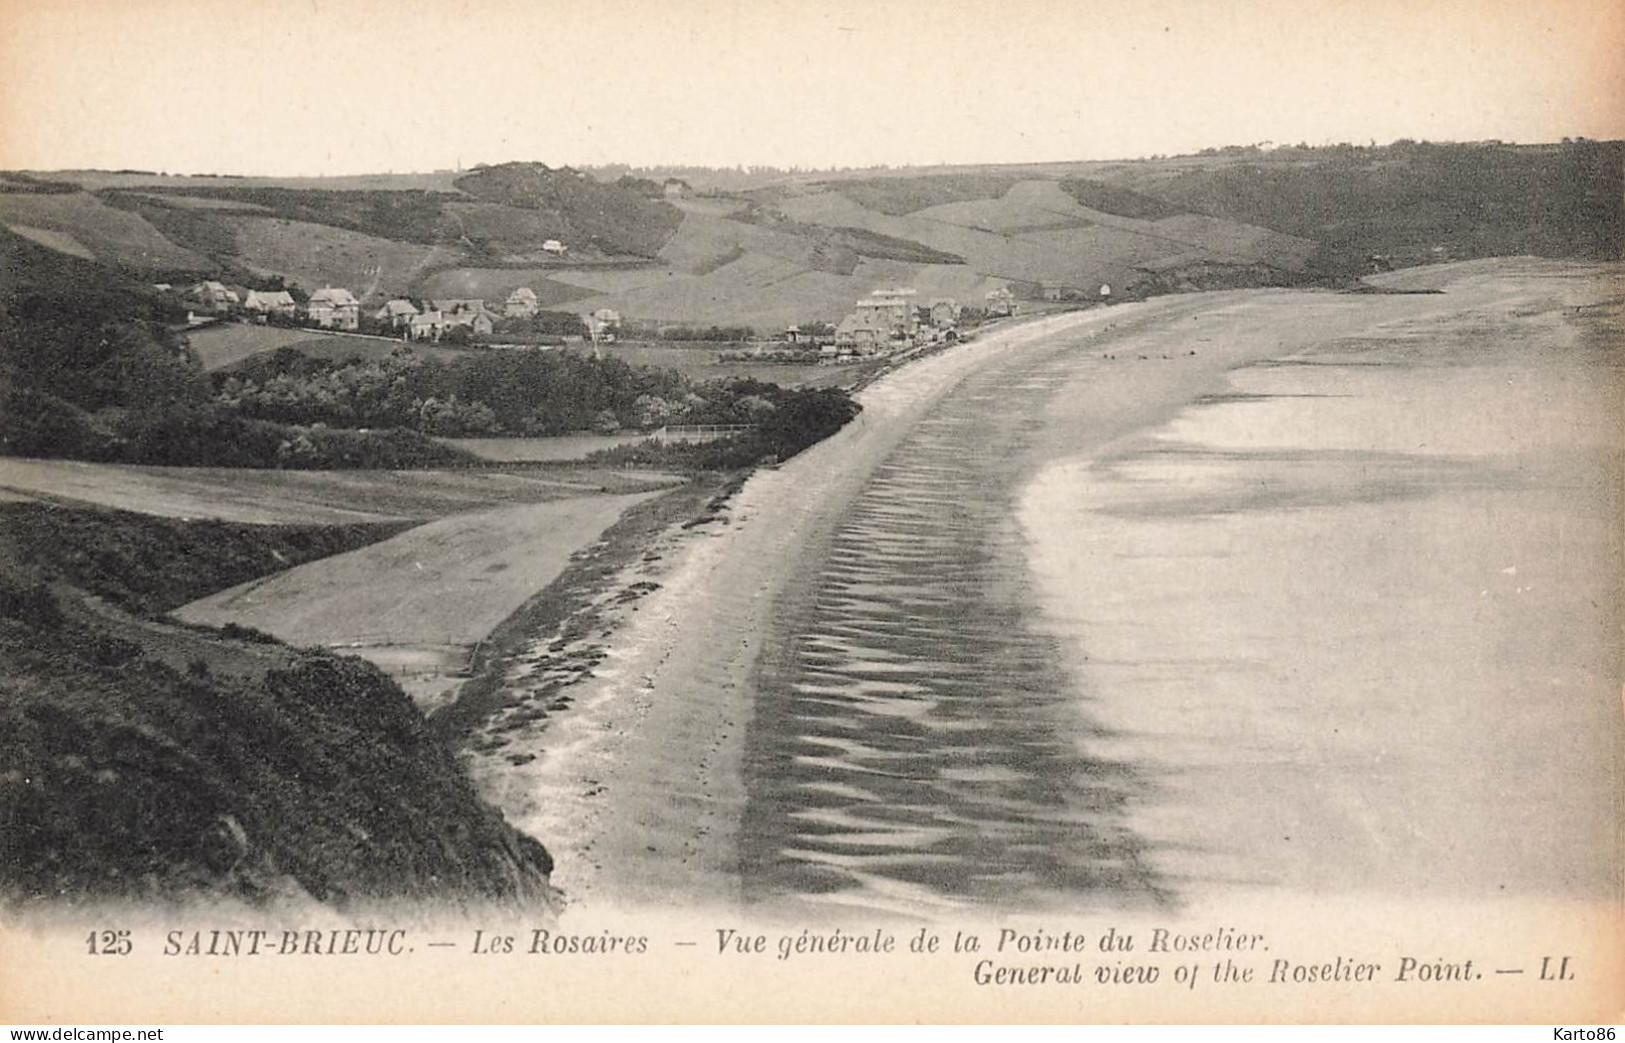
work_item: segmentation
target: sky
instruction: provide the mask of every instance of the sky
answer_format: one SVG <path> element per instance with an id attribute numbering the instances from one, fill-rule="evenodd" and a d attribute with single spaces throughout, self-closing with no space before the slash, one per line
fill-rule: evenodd
<path id="1" fill-rule="evenodd" d="M 0 0 L 0 169 L 135 168 L 170 172 L 299 175 L 424 171 L 522 159 L 562 164 L 848 166 L 1060 161 L 1176 154 L 1224 144 L 1455 140 L 1554 141 L 1566 136 L 1625 138 L 1625 2 L 1602 0 L 754 0 Z"/>

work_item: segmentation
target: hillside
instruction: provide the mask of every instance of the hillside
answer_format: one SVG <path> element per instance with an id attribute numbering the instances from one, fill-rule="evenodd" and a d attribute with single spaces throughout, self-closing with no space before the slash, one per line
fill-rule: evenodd
<path id="1" fill-rule="evenodd" d="M 1235 148 L 1146 160 L 743 177 L 687 171 L 693 189 L 666 198 L 659 182 L 615 167 L 589 174 L 535 163 L 508 163 L 459 173 L 287 180 L 67 172 L 0 178 L 0 223 L 47 249 L 139 272 L 206 270 L 244 281 L 281 277 L 306 288 L 328 283 L 350 287 L 370 304 L 394 295 L 504 297 L 517 286 L 531 286 L 546 306 L 581 312 L 604 307 L 653 322 L 755 325 L 766 330 L 794 322 L 839 320 L 858 296 L 891 285 L 971 302 L 999 286 L 1036 300 L 1047 283 L 1086 301 L 1107 283 L 1116 298 L 1207 287 L 1342 282 L 1378 267 L 1507 254 L 1617 258 L 1623 242 L 1621 144 L 1580 141 L 1546 146 L 1486 144 Z M 566 245 L 564 254 L 541 249 L 550 238 Z"/>
<path id="2" fill-rule="evenodd" d="M 458 188 L 477 201 L 529 213 L 501 213 L 502 224 L 491 228 L 494 250 L 533 258 L 540 254 L 543 238 L 559 238 L 578 252 L 587 251 L 608 255 L 654 256 L 678 225 L 681 216 L 668 204 L 621 185 L 605 184 L 568 169 L 554 170 L 542 164 L 508 163 L 475 170 L 455 181 Z M 511 222 L 534 214 L 534 226 L 514 229 Z M 523 243 L 512 237 L 514 231 L 527 234 Z"/>
<path id="3" fill-rule="evenodd" d="M 1390 146 L 1224 150 L 1179 165 L 1119 164 L 1105 181 L 1113 187 L 1219 219 L 1261 225 L 1318 242 L 1315 266 L 1324 271 L 1364 271 L 1371 256 L 1380 254 L 1394 267 L 1443 260 L 1526 254 L 1557 258 L 1618 259 L 1625 248 L 1625 143 L 1580 140 L 1544 146 L 1399 142 Z"/>
<path id="4" fill-rule="evenodd" d="M 0 791 L 0 900 L 13 904 L 69 900 L 226 898 L 252 903 L 305 896 L 336 905 L 403 897 L 461 902 L 546 903 L 551 859 L 541 845 L 511 828 L 476 796 L 453 753 L 432 735 L 404 692 L 373 667 L 360 661 L 261 641 L 252 632 L 187 630 L 146 617 L 203 589 L 387 535 L 394 527 L 297 528 L 180 522 L 117 512 L 22 503 L 0 506 L 0 756 L 6 766 Z M 175 569 L 176 557 L 203 563 L 197 571 Z M 63 545 L 63 531 L 75 533 L 76 546 Z"/>

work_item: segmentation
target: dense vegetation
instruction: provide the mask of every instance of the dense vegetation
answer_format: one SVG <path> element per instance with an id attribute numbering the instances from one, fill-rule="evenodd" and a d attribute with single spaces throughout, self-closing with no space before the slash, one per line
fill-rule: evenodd
<path id="1" fill-rule="evenodd" d="M 451 751 L 433 736 L 405 694 L 369 663 L 319 652 L 270 649 L 258 656 L 221 643 L 195 646 L 212 655 L 178 667 L 158 644 L 138 641 L 144 631 L 113 632 L 107 620 L 15 573 L 0 570 L 0 874 L 0 898 L 13 902 L 109 898 L 177 898 L 202 893 L 253 901 L 304 893 L 333 904 L 368 898 L 485 898 L 510 901 L 542 899 L 552 861 L 539 843 L 515 831 L 477 797 Z"/>
<path id="2" fill-rule="evenodd" d="M 723 470 L 745 467 L 766 459 L 783 460 L 831 435 L 856 416 L 860 408 L 843 390 L 826 388 L 788 391 L 775 385 L 748 380 L 729 381 L 737 392 L 752 392 L 744 401 L 766 402 L 773 408 L 756 410 L 751 430 L 729 438 L 698 444 L 641 445 L 625 446 L 593 454 L 595 458 L 610 463 L 621 463 L 694 470 Z"/>
<path id="3" fill-rule="evenodd" d="M 1123 167 L 1123 182 L 1186 209 L 1320 241 L 1317 268 L 1330 274 L 1363 271 L 1374 254 L 1397 266 L 1430 260 L 1521 254 L 1615 260 L 1625 252 L 1625 143 L 1579 140 L 1554 146 L 1508 146 L 1497 143 L 1449 144 L 1404 141 L 1383 147 L 1338 146 L 1236 152 L 1242 160 L 1190 169 L 1165 179 L 1147 178 L 1150 168 Z"/>
<path id="4" fill-rule="evenodd" d="M 436 243 L 444 237 L 442 204 L 460 199 L 456 194 L 415 189 L 387 190 L 337 190 L 247 186 L 184 185 L 147 187 L 137 192 L 111 190 L 101 194 L 108 203 L 137 210 L 147 217 L 160 208 L 149 197 L 172 194 L 239 202 L 261 208 L 244 211 L 352 230 L 383 238 L 426 244 Z M 208 223 L 210 211 L 202 210 L 187 216 L 195 223 Z"/>
<path id="5" fill-rule="evenodd" d="M 1079 178 L 1069 178 L 1060 182 L 1060 187 L 1080 205 L 1097 211 L 1122 217 L 1155 221 L 1183 213 L 1182 208 L 1144 194 L 1103 182 Z"/>
<path id="6" fill-rule="evenodd" d="M 338 428 L 397 427 L 439 436 L 552 435 L 588 431 L 646 430 L 666 424 L 798 424 L 808 408 L 845 419 L 852 414 L 828 407 L 830 395 L 846 401 L 844 393 L 791 390 L 749 379 L 691 383 L 675 371 L 632 366 L 616 358 L 597 358 L 571 351 L 488 351 L 446 361 L 428 360 L 404 351 L 383 359 L 335 361 L 309 357 L 288 348 L 215 374 L 217 405 L 247 419 Z M 782 440 L 766 452 L 779 453 L 789 443 Z"/>
<path id="7" fill-rule="evenodd" d="M 658 329 L 658 338 L 665 341 L 690 343 L 697 342 L 712 344 L 735 344 L 750 341 L 755 337 L 755 329 L 747 326 L 726 326 L 712 325 L 703 327 L 697 326 L 665 326 Z"/>
<path id="8" fill-rule="evenodd" d="M 866 229 L 843 226 L 832 229 L 828 234 L 836 245 L 847 248 L 862 256 L 912 263 L 961 265 L 966 263 L 962 256 L 932 248 L 916 241 L 874 232 Z"/>
<path id="9" fill-rule="evenodd" d="M 107 191 L 100 194 L 103 201 L 112 206 L 135 213 L 151 224 L 168 239 L 180 246 L 210 258 L 217 263 L 232 266 L 231 276 L 235 279 L 237 274 L 234 256 L 237 252 L 237 239 L 231 227 L 218 219 L 221 211 L 167 204 L 160 193 Z M 255 210 L 244 210 L 249 213 L 259 213 Z"/>
<path id="10" fill-rule="evenodd" d="M 494 323 L 494 333 L 506 337 L 530 337 L 561 338 L 567 336 L 586 336 L 589 332 L 583 319 L 578 313 L 549 310 L 541 310 L 535 316 L 503 318 Z"/>
<path id="11" fill-rule="evenodd" d="M 73 194 L 81 190 L 78 185 L 62 181 L 46 179 L 20 172 L 0 172 L 0 192 L 18 194 Z"/>
<path id="12" fill-rule="evenodd" d="M 407 522 L 336 525 L 256 525 L 208 519 L 191 521 L 113 510 L 86 509 L 26 502 L 0 504 L 0 562 L 27 562 L 37 576 L 88 591 L 133 612 L 147 616 L 165 612 L 209 594 L 287 568 L 373 543 L 411 527 Z"/>
<path id="13" fill-rule="evenodd" d="M 543 164 L 515 162 L 479 168 L 457 179 L 456 186 L 473 199 L 540 212 L 545 218 L 551 234 L 577 252 L 587 248 L 608 255 L 654 257 L 680 225 L 683 213 L 661 199 L 652 199 L 636 189 L 601 182 L 568 169 L 551 169 Z"/>

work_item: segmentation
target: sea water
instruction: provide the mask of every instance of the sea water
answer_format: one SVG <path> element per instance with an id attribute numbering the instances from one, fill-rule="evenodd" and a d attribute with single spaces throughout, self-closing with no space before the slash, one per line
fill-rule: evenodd
<path id="1" fill-rule="evenodd" d="M 1618 886 L 1620 772 L 1620 385 L 1616 351 L 1547 322 L 1477 330 L 1462 319 L 1384 326 L 1366 336 L 1286 350 L 1220 377 L 1169 415 L 1106 433 L 1073 411 L 1134 365 L 1178 365 L 1161 359 L 1108 361 L 1080 334 L 1062 335 L 997 369 L 974 373 L 940 402 L 878 469 L 801 580 L 763 674 L 749 756 L 742 870 L 748 897 L 905 912 L 974 907 L 1176 907 L 1241 890 L 1595 896 Z"/>

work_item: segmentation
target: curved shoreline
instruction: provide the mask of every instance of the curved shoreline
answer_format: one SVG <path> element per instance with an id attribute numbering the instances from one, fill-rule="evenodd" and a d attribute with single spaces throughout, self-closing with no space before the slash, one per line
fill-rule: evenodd
<path id="1" fill-rule="evenodd" d="M 764 651 L 782 621 L 797 578 L 815 567 L 826 538 L 888 453 L 965 375 L 1058 334 L 1080 333 L 1077 375 L 1041 418 L 1048 430 L 1039 457 L 1099 453 L 1164 421 L 1201 396 L 1221 388 L 1226 371 L 1383 322 L 1482 306 L 1482 286 L 1459 296 L 1355 296 L 1296 291 L 1233 291 L 1179 296 L 1033 321 L 903 367 L 862 391 L 863 414 L 841 432 L 773 470 L 757 471 L 728 505 L 728 524 L 664 542 L 663 587 L 645 597 L 625 626 L 605 635 L 606 653 L 593 678 L 571 689 L 576 704 L 530 743 L 536 758 L 489 793 L 518 827 L 543 840 L 556 857 L 555 881 L 570 906 L 646 908 L 675 902 L 684 908 L 741 905 L 740 830 L 746 799 L 747 739 Z"/>
<path id="2" fill-rule="evenodd" d="M 685 535 L 662 587 L 640 602 L 637 616 L 609 638 L 607 654 L 593 679 L 575 688 L 575 706 L 541 734 L 534 747 L 538 760 L 492 795 L 518 827 L 543 840 L 556 859 L 554 880 L 568 904 L 644 906 L 677 900 L 686 905 L 735 905 L 739 903 L 738 834 L 745 803 L 744 743 L 753 708 L 753 680 L 764 641 L 796 568 L 840 516 L 876 466 L 928 408 L 972 370 L 1057 331 L 1108 321 L 1114 312 L 1098 311 L 1036 319 L 923 359 L 888 374 L 857 394 L 865 410 L 843 430 L 773 470 L 758 470 L 729 503 L 727 527 Z"/>

